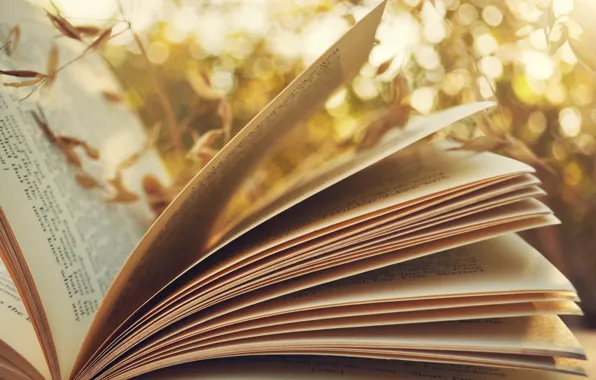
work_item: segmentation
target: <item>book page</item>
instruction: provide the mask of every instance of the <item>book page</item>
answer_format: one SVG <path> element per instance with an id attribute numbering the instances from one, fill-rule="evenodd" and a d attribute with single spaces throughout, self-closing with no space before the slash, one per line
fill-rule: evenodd
<path id="1" fill-rule="evenodd" d="M 490 367 L 477 367 L 469 366 L 367 359 L 301 355 L 303 356 L 261 356 L 220 359 L 187 364 L 149 373 L 143 376 L 151 380 L 257 380 L 301 380 L 307 378 L 313 380 L 326 380 L 330 379 L 347 380 L 396 380 L 455 379 L 478 380 L 560 380 L 560 375 L 541 371 L 516 370 Z"/>
<path id="2" fill-rule="evenodd" d="M 421 352 L 428 351 L 426 361 L 433 361 L 433 351 L 472 353 L 549 356 L 559 356 L 583 360 L 586 356 L 571 332 L 557 316 L 530 316 L 528 317 L 478 319 L 474 320 L 417 324 L 339 329 L 283 334 L 252 338 L 231 342 L 216 344 L 195 350 L 190 349 L 170 358 L 164 357 L 153 362 L 153 366 L 179 363 L 208 358 L 212 355 L 235 355 L 256 353 L 266 351 L 270 353 L 279 352 L 291 352 L 298 349 L 306 353 L 315 352 L 319 349 L 332 348 L 346 351 L 364 349 L 390 349 L 394 350 L 413 349 Z M 145 364 L 136 363 L 130 367 L 151 367 L 147 361 Z M 419 358 L 424 360 L 424 355 Z"/>
<path id="3" fill-rule="evenodd" d="M 474 199 L 478 194 L 467 194 L 444 204 L 439 207 L 414 213 L 402 218 L 389 214 L 381 218 L 376 218 L 369 222 L 359 224 L 354 228 L 348 228 L 279 252 L 265 260 L 259 257 L 259 261 L 237 271 L 231 276 L 220 277 L 219 281 L 211 286 L 220 287 L 222 281 L 229 283 L 232 278 L 243 280 L 249 275 L 254 276 L 264 275 L 270 272 L 290 267 L 294 270 L 298 270 L 307 265 L 316 265 L 352 251 L 361 251 L 365 248 L 380 248 L 384 244 L 390 241 L 403 243 L 408 239 L 407 235 L 436 226 L 437 229 L 451 221 L 478 214 L 542 194 L 537 188 L 527 188 L 482 200 Z M 464 203 L 458 208 L 448 213 L 449 206 L 455 207 L 459 203 Z M 381 225 L 379 219 L 389 219 Z M 480 194 L 489 189 L 480 189 Z M 490 191 L 486 191 L 485 195 L 490 195 Z"/>
<path id="4" fill-rule="evenodd" d="M 382 0 L 362 19 L 353 26 L 345 35 L 299 76 L 233 138 L 186 187 L 160 217 L 137 247 L 118 276 L 100 308 L 77 366 L 77 370 L 91 354 L 90 350 L 99 343 L 140 306 L 162 288 L 206 255 L 208 239 L 214 222 L 240 184 L 250 176 L 254 167 L 274 145 L 316 111 L 339 86 L 352 78 L 366 61 L 373 46 L 377 27 L 382 17 L 386 0 Z M 170 265 L 164 266 L 166 260 Z"/>
<path id="5" fill-rule="evenodd" d="M 562 315 L 579 313 L 579 309 L 575 303 L 569 301 L 547 302 L 525 302 L 506 304 L 481 305 L 414 311 L 409 312 L 380 310 L 376 313 L 369 309 L 370 314 L 357 312 L 352 314 L 355 308 L 348 308 L 297 313 L 242 324 L 233 329 L 224 329 L 205 334 L 201 333 L 195 334 L 191 337 L 186 336 L 148 348 L 135 347 L 136 354 L 131 355 L 134 351 L 128 352 L 125 360 L 119 360 L 116 366 L 121 367 L 125 365 L 133 366 L 145 361 L 154 360 L 186 353 L 192 350 L 196 352 L 200 349 L 225 342 L 232 344 L 243 339 L 258 337 L 265 340 L 268 335 L 274 337 L 283 334 L 301 332 L 308 334 L 313 331 L 346 328 L 359 328 L 369 326 L 400 325 L 405 324 L 421 324 L 433 322 L 467 320 L 472 320 L 486 318 L 505 318 L 555 314 Z"/>
<path id="6" fill-rule="evenodd" d="M 380 256 L 378 260 L 371 258 L 357 262 L 351 263 L 342 267 L 316 272 L 312 272 L 308 275 L 301 278 L 294 279 L 281 282 L 277 281 L 271 285 L 262 289 L 257 292 L 246 293 L 246 289 L 240 292 L 244 296 L 235 298 L 227 302 L 222 302 L 219 300 L 217 305 L 210 309 L 197 313 L 206 306 L 204 302 L 208 305 L 213 305 L 212 297 L 203 298 L 202 304 L 200 298 L 196 301 L 199 305 L 188 304 L 185 309 L 189 311 L 182 314 L 187 316 L 192 313 L 196 313 L 193 317 L 185 321 L 182 330 L 192 327 L 218 316 L 247 307 L 277 296 L 290 293 L 313 285 L 327 277 L 327 282 L 332 278 L 340 278 L 357 273 L 353 270 L 361 271 L 365 271 L 373 269 L 370 265 L 372 261 L 391 261 L 395 262 L 407 260 L 411 253 L 406 250 L 391 252 Z M 453 244 L 448 240 L 456 240 L 459 246 L 462 242 L 452 238 L 443 240 L 438 243 L 443 247 Z M 131 342 L 130 339 L 118 347 L 119 352 L 125 352 L 127 345 Z M 515 223 L 506 224 L 507 229 L 516 228 Z M 421 245 L 421 253 L 427 250 L 428 248 Z M 265 285 L 258 281 L 257 288 Z M 486 234 L 483 234 L 482 238 L 487 238 Z M 346 269 L 351 266 L 355 268 L 352 269 Z M 227 294 L 226 299 L 232 297 Z M 189 305 L 194 307 L 189 310 Z M 411 259 L 416 256 L 410 256 Z M 176 331 L 170 329 L 170 332 Z"/>
<path id="7" fill-rule="evenodd" d="M 233 333 L 250 330 L 252 335 L 276 334 L 302 328 L 306 330 L 337 328 L 348 323 L 358 326 L 366 324 L 382 324 L 387 320 L 390 324 L 415 323 L 452 319 L 465 319 L 502 316 L 515 316 L 554 313 L 565 314 L 578 314 L 579 308 L 571 301 L 578 300 L 574 295 L 559 293 L 533 293 L 523 294 L 455 297 L 438 300 L 404 301 L 362 304 L 286 313 L 271 317 L 261 317 L 247 322 L 241 318 L 230 320 L 224 317 L 176 334 L 180 327 L 168 330 L 166 334 L 158 334 L 147 341 L 127 352 L 124 360 L 118 360 L 118 367 L 125 363 L 133 365 L 141 358 L 153 354 L 163 353 L 166 349 L 171 355 L 174 348 L 184 347 L 213 338 L 236 339 L 238 335 Z M 295 324 L 300 321 L 309 321 L 309 324 Z M 372 316 L 372 318 L 354 318 L 362 316 Z M 491 306 L 488 308 L 478 308 L 478 306 Z M 293 323 L 292 327 L 287 325 Z M 389 312 L 392 316 L 388 317 Z"/>
<path id="8" fill-rule="evenodd" d="M 533 228 L 556 223 L 558 219 L 552 217 L 539 217 L 522 221 L 508 223 L 504 225 L 444 238 L 436 242 L 427 243 L 414 247 L 384 254 L 352 263 L 342 265 L 336 268 L 313 273 L 309 275 L 268 286 L 257 292 L 252 292 L 214 306 L 207 312 L 197 313 L 202 309 L 198 308 L 189 309 L 189 313 L 194 313 L 200 320 L 195 323 L 207 321 L 213 318 L 251 306 L 277 297 L 328 282 L 362 273 L 420 257 L 451 248 L 483 240 L 509 232 Z M 126 340 L 114 340 L 114 351 L 89 368 L 88 374 L 92 374 L 111 362 L 115 355 L 124 353 L 136 342 L 147 337 L 143 330 L 147 327 L 146 325 L 140 330 L 132 330 L 133 336 L 129 334 Z M 152 329 L 158 327 L 151 325 Z"/>
<path id="9" fill-rule="evenodd" d="M 31 379 L 32 376 L 28 374 L 22 370 L 12 362 L 1 356 L 0 357 L 0 378 L 4 379 L 27 380 Z"/>
<path id="10" fill-rule="evenodd" d="M 0 331 L 0 341 L 15 351 L 34 367 L 37 372 L 46 379 L 50 379 L 50 373 L 33 326 L 12 279 L 3 263 L 0 260 L 0 326 L 4 326 Z"/>
<path id="11" fill-rule="evenodd" d="M 501 191 L 509 189 L 515 189 L 518 185 L 521 189 L 525 186 L 529 186 L 536 183 L 536 179 L 530 176 L 529 177 L 523 176 L 517 179 L 513 179 L 509 182 L 509 187 L 505 186 L 502 189 L 497 187 L 492 191 L 498 193 Z M 205 294 L 201 295 L 193 295 L 193 298 L 202 298 L 207 301 L 210 301 L 211 304 L 218 301 L 217 294 L 214 295 Z M 123 352 L 124 352 L 131 342 L 131 339 L 126 339 L 128 340 L 117 345 L 117 350 Z M 144 313 L 138 316 L 141 318 L 135 324 L 139 326 L 146 326 L 143 328 L 147 328 L 146 323 L 140 323 L 152 314 Z M 226 286 L 226 288 L 233 288 L 238 289 L 238 286 L 231 284 L 230 286 Z M 222 284 L 220 282 L 215 288 L 219 290 Z M 237 275 L 244 279 L 246 276 Z M 263 265 L 267 265 L 267 262 L 263 262 Z M 176 314 L 176 318 L 180 318 L 180 316 Z M 468 197 L 473 200 L 475 197 Z M 521 165 L 521 167 L 525 167 L 525 165 Z M 195 308 L 194 311 L 199 310 Z M 503 165 L 497 167 L 503 167 Z"/>
<path id="12" fill-rule="evenodd" d="M 273 346 L 277 347 L 292 346 L 305 346 L 313 348 L 318 346 L 353 347 L 377 347 L 408 348 L 430 350 L 472 351 L 520 354 L 560 356 L 581 359 L 585 359 L 584 351 L 567 326 L 555 314 L 513 318 L 497 318 L 416 324 L 337 329 L 283 334 L 251 338 L 229 344 L 214 345 L 213 348 L 225 346 L 229 348 L 243 346 L 258 347 Z"/>
<path id="13" fill-rule="evenodd" d="M 334 268 L 317 272 L 263 288 L 262 291 L 250 293 L 220 305 L 215 306 L 207 313 L 201 316 L 201 322 L 232 312 L 237 311 L 262 302 L 336 280 L 353 276 L 374 270 L 405 262 L 467 244 L 471 244 L 507 233 L 556 223 L 557 219 L 553 217 L 539 217 L 525 221 L 508 223 L 504 225 L 466 233 L 459 236 L 452 236 L 444 238 L 439 241 L 427 243 L 354 262 L 350 262 Z"/>
<path id="14" fill-rule="evenodd" d="M 317 309 L 334 308 L 349 305 L 371 305 L 375 303 L 402 303 L 406 301 L 425 300 L 425 303 L 413 302 L 423 308 L 446 308 L 457 305 L 458 297 L 468 297 L 486 295 L 518 295 L 526 293 L 555 292 L 574 294 L 574 288 L 564 276 L 537 251 L 515 234 L 504 236 L 428 256 L 300 291 L 248 307 L 222 317 L 212 317 L 212 312 L 202 313 L 186 320 L 175 328 L 160 335 L 160 340 L 181 336 L 182 332 L 190 329 L 193 335 L 204 335 L 208 331 L 233 324 L 287 313 Z M 401 306 L 405 312 L 417 306 Z M 469 297 L 468 302 L 475 302 Z M 382 310 L 381 305 L 375 310 Z"/>
<path id="15" fill-rule="evenodd" d="M 176 291 L 167 301 L 181 297 L 225 276 L 228 280 L 232 270 L 239 270 L 242 266 L 253 265 L 259 260 L 280 251 L 323 235 L 331 236 L 335 229 L 347 229 L 352 224 L 356 225 L 349 234 L 354 234 L 367 228 L 374 228 L 389 220 L 396 219 L 458 195 L 457 188 L 463 194 L 473 191 L 476 187 L 487 187 L 489 181 L 497 181 L 504 177 L 533 170 L 526 165 L 491 153 L 472 155 L 466 153 L 448 152 L 445 145 L 434 144 L 418 149 L 401 152 L 359 174 L 365 181 L 355 181 L 345 187 L 342 182 L 336 186 L 343 186 L 340 191 L 334 191 L 335 186 L 315 196 L 316 200 L 306 202 L 310 207 L 298 205 L 252 231 L 249 235 L 240 238 L 207 259 L 198 267 L 187 273 Z M 356 192 L 350 190 L 354 185 L 364 201 L 356 202 Z M 322 242 L 327 247 L 333 240 L 328 240 Z M 365 225 L 365 220 L 370 217 L 372 221 Z M 364 188 L 357 183 L 367 183 Z M 292 238 L 296 239 L 281 245 Z M 383 217 L 385 212 L 390 218 Z M 389 210 L 395 210 L 391 216 Z M 535 179 L 529 179 L 534 184 Z"/>
<path id="16" fill-rule="evenodd" d="M 502 206 L 473 215 L 449 221 L 443 225 L 432 226 L 426 229 L 412 229 L 410 234 L 403 233 L 403 237 L 389 235 L 333 251 L 321 256 L 318 260 L 305 260 L 301 263 L 280 269 L 274 268 L 263 273 L 253 273 L 235 281 L 221 284 L 215 289 L 204 294 L 199 293 L 198 298 L 203 300 L 205 307 L 256 289 L 283 282 L 302 275 L 312 275 L 319 271 L 328 271 L 339 265 L 350 263 L 380 255 L 384 255 L 418 245 L 467 232 L 504 224 L 513 223 L 518 220 L 530 219 L 537 216 L 551 214 L 551 211 L 539 202 L 531 199 L 528 199 Z"/>
<path id="17" fill-rule="evenodd" d="M 429 115 L 413 117 L 402 129 L 392 129 L 372 148 L 359 151 L 354 149 L 346 151 L 341 150 L 326 160 L 318 160 L 314 166 L 302 168 L 292 177 L 283 180 L 289 182 L 288 186 L 268 196 L 263 196 L 238 215 L 223 215 L 215 226 L 211 239 L 210 246 L 218 247 L 278 214 L 294 205 L 323 190 L 330 187 L 369 166 L 393 154 L 457 121 L 493 106 L 492 102 L 482 102 L 461 105 Z"/>
<path id="18" fill-rule="evenodd" d="M 303 290 L 243 309 L 222 318 L 217 318 L 208 325 L 218 326 L 292 312 L 349 305 L 394 302 L 403 302 L 409 300 L 426 300 L 425 307 L 432 308 L 433 300 L 444 301 L 447 306 L 450 298 L 463 296 L 549 292 L 575 293 L 575 289 L 562 273 L 537 251 L 516 234 L 508 234 L 503 236 L 437 253 L 424 257 Z"/>
<path id="19" fill-rule="evenodd" d="M 507 176 L 534 171 L 528 165 L 491 153 L 473 154 L 462 152 L 447 151 L 453 144 L 441 143 L 411 148 L 398 153 L 310 198 L 257 227 L 248 234 L 237 239 L 201 263 L 200 268 L 185 275 L 186 279 L 180 291 L 190 287 L 202 286 L 240 268 L 292 247 L 318 238 L 327 245 L 347 234 L 355 234 L 367 228 L 377 227 L 389 220 L 396 219 L 423 208 L 430 208 L 458 195 L 489 185 L 490 181 L 503 181 Z M 346 232 L 334 232 L 339 229 Z"/>
<path id="20" fill-rule="evenodd" d="M 32 287 L 39 295 L 54 342 L 63 376 L 68 373 L 94 314 L 110 284 L 123 263 L 155 217 L 143 200 L 129 204 L 108 203 L 111 194 L 82 187 L 76 180 L 77 170 L 49 139 L 36 121 L 33 112 L 44 117 L 54 133 L 79 139 L 97 149 L 101 160 L 90 159 L 82 151 L 77 151 L 83 168 L 96 175 L 98 181 L 105 181 L 115 175 L 114 166 L 138 151 L 145 143 L 146 136 L 139 122 L 129 111 L 106 100 L 100 95 L 103 90 L 118 88 L 113 78 L 99 57 L 90 56 L 61 71 L 49 95 L 41 91 L 22 101 L 31 88 L 0 87 L 0 181 L 0 206 L 18 243 L 18 248 L 32 279 Z M 44 72 L 46 59 L 53 42 L 58 43 L 60 61 L 65 62 L 77 56 L 85 47 L 73 41 L 52 38 L 57 34 L 41 11 L 19 1 L 1 0 L 1 7 L 10 11 L 0 13 L 0 40 L 5 40 L 11 27 L 21 25 L 21 40 L 13 56 L 8 57 L 5 51 L 0 52 L 0 68 L 5 69 L 25 69 Z M 163 166 L 155 154 L 151 153 L 143 157 L 138 165 L 123 172 L 123 184 L 139 195 L 141 176 L 151 172 L 167 183 L 168 179 Z M 3 76 L 0 80 L 11 81 L 16 79 Z M 31 301 L 23 296 L 24 303 Z"/>
<path id="21" fill-rule="evenodd" d="M 473 154 L 466 152 L 449 151 L 455 144 L 445 141 L 436 143 L 415 146 L 393 155 L 370 167 L 305 200 L 298 205 L 271 219 L 256 229 L 254 234 L 248 235 L 233 243 L 235 249 L 258 249 L 263 250 L 290 240 L 352 219 L 397 205 L 406 205 L 410 202 L 423 200 L 471 184 L 514 174 L 535 172 L 533 168 L 523 163 L 492 153 Z"/>
<path id="22" fill-rule="evenodd" d="M 274 336 L 280 334 L 300 332 L 323 331 L 331 329 L 356 328 L 371 326 L 388 326 L 409 324 L 414 325 L 447 321 L 471 320 L 489 318 L 500 318 L 523 317 L 537 315 L 580 315 L 581 311 L 575 303 L 570 301 L 560 301 L 548 302 L 535 302 L 470 306 L 404 312 L 400 311 L 358 315 L 330 312 L 324 310 L 285 315 L 271 318 L 267 320 L 244 324 L 233 331 L 225 330 L 182 340 L 167 347 L 168 351 L 175 347 L 185 349 L 226 342 L 233 342 L 237 340 L 256 337 L 263 338 L 268 335 Z"/>

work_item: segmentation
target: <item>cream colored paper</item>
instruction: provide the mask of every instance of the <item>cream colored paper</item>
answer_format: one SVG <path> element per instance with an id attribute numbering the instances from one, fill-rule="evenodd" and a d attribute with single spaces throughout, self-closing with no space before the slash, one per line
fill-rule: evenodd
<path id="1" fill-rule="evenodd" d="M 137 247 L 116 279 L 98 313 L 78 362 L 76 370 L 80 368 L 98 345 L 122 322 L 135 310 L 162 288 L 207 254 L 206 247 L 210 229 L 229 199 L 242 181 L 251 171 L 251 166 L 256 164 L 274 143 L 285 135 L 304 117 L 314 112 L 334 90 L 356 73 L 366 60 L 374 42 L 374 37 L 384 9 L 385 1 L 383 1 L 307 69 L 284 90 L 222 149 L 219 153 L 189 184 L 158 220 Z M 161 265 L 166 258 L 171 265 Z"/>
<path id="2" fill-rule="evenodd" d="M 297 243 L 300 243 L 318 236 L 318 231 L 329 233 L 338 228 L 346 220 L 361 218 L 365 215 L 397 205 L 402 208 L 412 203 L 463 187 L 470 184 L 534 170 L 526 165 L 491 153 L 472 155 L 468 153 L 445 151 L 453 145 L 445 144 L 427 146 L 420 150 L 399 153 L 380 163 L 350 178 L 307 200 L 264 224 L 220 251 L 201 266 L 199 281 L 226 273 L 225 269 L 245 261 L 244 265 L 249 264 L 253 256 L 260 258 Z M 196 281 L 190 275 L 188 287 Z M 358 201 L 356 194 L 361 194 L 362 202 Z"/>
<path id="3" fill-rule="evenodd" d="M 24 306 L 12 281 L 4 265 L 0 262 L 0 327 L 0 340 L 9 347 L 18 353 L 43 375 L 47 380 L 50 377 L 48 367 L 33 327 Z"/>
<path id="4" fill-rule="evenodd" d="M 583 358 L 583 353 L 577 341 L 569 330 L 557 316 L 532 316 L 518 318 L 490 319 L 394 326 L 356 328 L 284 334 L 270 337 L 256 337 L 232 344 L 224 343 L 196 351 L 189 351 L 185 354 L 177 357 L 176 361 L 197 359 L 209 355 L 211 351 L 222 354 L 226 352 L 237 353 L 241 349 L 244 353 L 255 352 L 269 348 L 285 352 L 298 348 L 314 351 L 319 347 L 342 347 L 348 351 L 352 348 L 357 349 L 361 347 L 376 348 L 407 349 L 473 352 L 536 355 L 549 355 Z"/>
<path id="5" fill-rule="evenodd" d="M 372 199 L 383 188 L 388 193 L 378 198 L 376 202 L 366 202 L 364 209 L 353 209 L 350 216 L 353 217 L 388 207 L 392 204 L 406 205 L 420 198 L 424 199 L 438 193 L 446 192 L 455 188 L 460 188 L 470 183 L 485 181 L 494 177 L 497 178 L 533 170 L 528 166 L 491 153 L 475 155 L 445 151 L 449 145 L 431 145 L 419 151 L 400 153 L 384 162 L 377 168 L 366 169 L 365 173 L 372 170 L 373 174 L 362 174 L 370 185 L 370 189 L 363 189 L 363 199 Z M 262 258 L 266 254 L 274 253 L 277 249 L 269 251 L 265 248 L 284 242 L 279 237 L 269 238 L 278 235 L 274 231 L 287 230 L 285 220 L 290 222 L 301 217 L 291 211 L 287 218 L 281 215 L 253 231 L 248 235 L 223 250 L 201 265 L 198 282 L 206 278 L 223 275 L 230 272 L 223 270 L 243 261 L 248 265 L 253 255 L 260 253 L 257 257 Z M 438 172 L 443 180 L 426 183 L 418 173 Z M 405 184 L 420 183 L 417 189 L 403 191 L 399 186 L 392 188 L 390 184 Z M 296 233 L 294 237 L 307 233 L 321 227 L 309 225 Z M 186 287 L 197 289 L 197 280 L 189 273 Z M 341 215 L 339 219 L 329 218 L 323 221 L 329 225 L 339 223 L 348 217 Z M 314 207 L 302 208 L 302 212 L 319 210 L 314 201 L 309 203 Z M 335 191 L 333 187 L 327 190 L 341 197 L 342 192 Z M 373 175 L 379 171 L 385 171 L 385 175 L 381 177 Z M 264 240 L 276 242 L 265 245 L 257 243 Z M 383 170 L 394 166 L 394 171 Z M 348 192 L 353 199 L 354 192 Z M 414 155 L 420 159 L 409 158 Z M 282 248 L 290 247 L 285 244 Z"/>
<path id="6" fill-rule="evenodd" d="M 545 372 L 476 367 L 440 364 L 415 363 L 368 359 L 306 356 L 302 357 L 287 356 L 283 357 L 258 357 L 222 359 L 214 361 L 193 363 L 148 374 L 144 377 L 153 380 L 256 380 L 301 380 L 307 378 L 313 380 L 339 379 L 344 380 L 370 380 L 383 379 L 418 380 L 422 377 L 444 379 L 460 378 L 470 380 L 559 380 L 559 375 Z"/>
<path id="7" fill-rule="evenodd" d="M 411 300 L 428 300 L 427 307 L 432 309 L 433 301 L 448 301 L 449 298 L 461 296 L 505 294 L 519 294 L 539 292 L 550 292 L 575 293 L 574 287 L 548 260 L 517 235 L 509 234 L 503 236 L 442 252 L 407 262 L 394 265 L 374 271 L 300 291 L 243 309 L 216 321 L 221 325 L 237 321 L 248 320 L 297 311 L 340 306 Z"/>

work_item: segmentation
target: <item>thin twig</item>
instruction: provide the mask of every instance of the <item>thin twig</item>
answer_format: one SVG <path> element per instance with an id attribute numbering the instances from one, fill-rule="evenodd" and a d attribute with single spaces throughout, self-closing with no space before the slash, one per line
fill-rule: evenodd
<path id="1" fill-rule="evenodd" d="M 166 95 L 160 79 L 154 67 L 149 60 L 147 52 L 138 34 L 133 31 L 134 40 L 140 50 L 143 57 L 148 67 L 159 101 L 164 111 L 166 118 L 166 122 L 171 133 L 173 146 L 178 150 L 181 148 L 181 142 L 174 112 L 170 102 Z"/>
<path id="2" fill-rule="evenodd" d="M 0 51 L 1 51 L 9 46 L 12 41 L 8 40 L 10 41 L 8 41 L 3 45 L 0 47 Z"/>
<path id="3" fill-rule="evenodd" d="M 40 87 L 41 86 L 47 81 L 45 79 L 42 81 L 34 87 L 32 91 L 23 98 L 20 99 L 20 101 L 23 101 L 27 99 L 33 95 Z"/>
<path id="4" fill-rule="evenodd" d="M 172 138 L 172 144 L 176 150 L 181 150 L 181 141 L 176 119 L 172 106 L 166 94 L 162 83 L 154 66 L 150 61 L 146 50 L 138 34 L 133 31 L 131 22 L 128 19 L 125 14 L 123 5 L 121 0 L 117 0 L 117 5 L 121 14 L 121 17 L 127 22 L 132 34 L 133 34 L 134 40 L 141 53 L 147 65 L 159 101 L 164 111 L 166 122 Z"/>

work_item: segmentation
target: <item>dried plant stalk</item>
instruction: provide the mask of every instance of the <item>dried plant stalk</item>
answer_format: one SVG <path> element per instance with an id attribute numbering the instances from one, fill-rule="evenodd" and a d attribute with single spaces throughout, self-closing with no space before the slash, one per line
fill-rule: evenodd
<path id="1" fill-rule="evenodd" d="M 116 193 L 112 198 L 107 201 L 109 203 L 130 203 L 135 202 L 139 200 L 139 196 L 129 191 L 125 186 L 122 181 L 122 174 L 119 170 L 115 177 L 107 182 L 115 189 Z"/>
<path id="2" fill-rule="evenodd" d="M 103 46 L 108 42 L 112 34 L 112 28 L 114 27 L 109 27 L 104 30 L 85 50 L 82 54 L 86 54 L 87 52 L 100 49 Z"/>
<path id="3" fill-rule="evenodd" d="M 88 26 L 85 25 L 81 26 L 75 26 L 75 29 L 78 31 L 79 35 L 87 37 L 95 37 L 99 35 L 103 30 L 100 28 L 96 26 Z"/>
<path id="4" fill-rule="evenodd" d="M 66 19 L 60 15 L 54 15 L 46 11 L 47 16 L 56 29 L 60 31 L 64 36 L 80 41 L 82 40 L 80 32 Z"/>
<path id="5" fill-rule="evenodd" d="M 47 76 L 46 87 L 51 88 L 56 78 L 58 67 L 59 58 L 57 46 L 54 44 L 51 49 L 49 53 L 47 65 Z"/>
<path id="6" fill-rule="evenodd" d="M 7 39 L 2 48 L 6 48 L 8 56 L 10 57 L 15 52 L 18 47 L 20 41 L 21 35 L 21 30 L 19 25 L 15 25 L 15 26 L 11 28 L 7 37 Z"/>

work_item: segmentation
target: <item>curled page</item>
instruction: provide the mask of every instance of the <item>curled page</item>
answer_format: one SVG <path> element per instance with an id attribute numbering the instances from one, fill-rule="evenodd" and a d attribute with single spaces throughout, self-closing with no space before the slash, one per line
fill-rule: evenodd
<path id="1" fill-rule="evenodd" d="M 91 354 L 92 342 L 99 343 L 139 307 L 162 288 L 206 255 L 209 236 L 216 220 L 241 183 L 249 177 L 253 168 L 275 144 L 313 114 L 336 89 L 355 75 L 366 60 L 373 46 L 377 27 L 382 17 L 386 1 L 383 0 L 299 76 L 233 138 L 186 187 L 160 217 L 138 245 L 119 274 L 101 305 L 77 364 L 78 369 Z"/>

